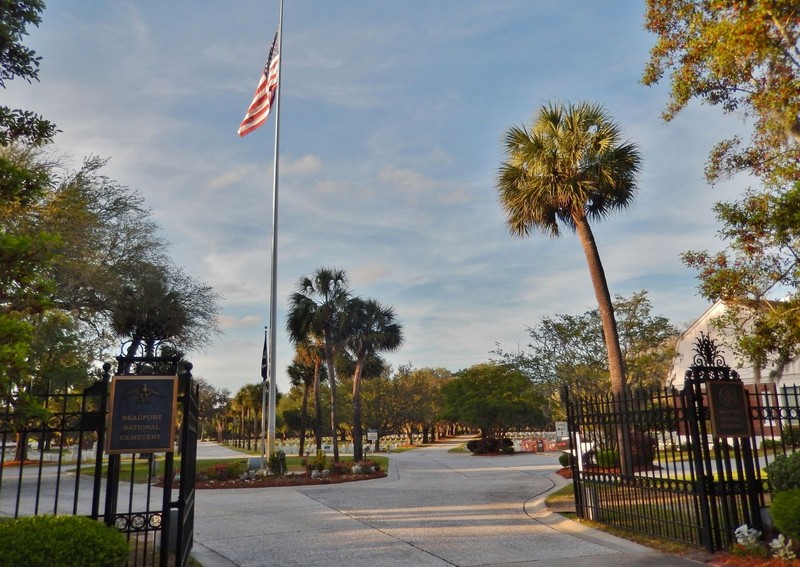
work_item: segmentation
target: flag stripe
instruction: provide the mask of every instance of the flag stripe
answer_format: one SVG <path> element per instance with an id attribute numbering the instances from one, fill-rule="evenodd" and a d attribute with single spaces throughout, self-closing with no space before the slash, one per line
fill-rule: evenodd
<path id="1" fill-rule="evenodd" d="M 276 32 L 275 38 L 271 47 L 267 61 L 255 92 L 254 97 L 238 130 L 239 137 L 243 137 L 258 128 L 267 120 L 277 91 L 280 60 L 280 55 L 278 45 L 278 32 Z"/>

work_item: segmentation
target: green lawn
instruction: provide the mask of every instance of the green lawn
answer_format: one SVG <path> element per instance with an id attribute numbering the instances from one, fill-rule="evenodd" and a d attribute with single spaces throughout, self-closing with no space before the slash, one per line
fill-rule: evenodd
<path id="1" fill-rule="evenodd" d="M 574 512 L 558 512 L 564 516 L 588 526 L 666 553 L 678 555 L 684 555 L 695 552 L 699 549 L 691 545 L 668 539 L 651 536 L 587 520 L 579 520 Z M 573 484 L 571 483 L 547 495 L 545 501 L 546 505 L 557 510 L 567 504 L 574 504 L 574 495 Z"/>

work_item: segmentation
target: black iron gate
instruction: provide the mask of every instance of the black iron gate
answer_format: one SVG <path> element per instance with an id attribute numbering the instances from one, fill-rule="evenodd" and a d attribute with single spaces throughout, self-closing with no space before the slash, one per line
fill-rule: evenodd
<path id="1" fill-rule="evenodd" d="M 619 396 L 574 397 L 565 391 L 577 516 L 634 531 L 672 539 L 704 547 L 712 552 L 730 546 L 734 541 L 733 532 L 742 525 L 762 530 L 762 511 L 770 502 L 770 486 L 762 472 L 763 467 L 778 453 L 789 451 L 796 445 L 792 437 L 798 426 L 798 397 L 794 388 L 779 388 L 774 384 L 744 388 L 736 372 L 727 367 L 712 341 L 703 336 L 696 343 L 694 363 L 687 372 L 684 388 L 629 392 Z M 712 428 L 709 395 L 715 384 L 731 386 L 732 392 L 741 392 L 745 422 L 750 426 L 747 434 L 720 433 Z"/>
<path id="2" fill-rule="evenodd" d="M 129 566 L 172 565 L 182 567 L 187 564 L 193 541 L 195 464 L 197 440 L 197 390 L 192 383 L 191 364 L 186 363 L 179 377 L 178 405 L 180 418 L 177 441 L 181 465 L 176 468 L 174 452 L 104 456 L 111 364 L 104 365 L 102 377 L 83 391 L 75 392 L 66 385 L 45 384 L 39 392 L 13 392 L 3 396 L 0 412 L 0 516 L 11 517 L 45 514 L 83 515 L 102 521 L 126 534 L 131 547 Z M 178 375 L 178 356 L 118 357 L 117 375 Z"/>

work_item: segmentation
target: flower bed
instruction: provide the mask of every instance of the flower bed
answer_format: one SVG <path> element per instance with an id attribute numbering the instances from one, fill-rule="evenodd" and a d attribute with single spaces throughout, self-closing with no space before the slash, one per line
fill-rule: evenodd
<path id="1" fill-rule="evenodd" d="M 331 474 L 325 477 L 313 478 L 309 473 L 277 475 L 257 475 L 252 478 L 246 479 L 237 478 L 237 479 L 197 481 L 195 485 L 196 489 L 220 489 L 243 488 L 259 488 L 316 485 L 333 484 L 382 478 L 388 476 L 383 471 L 363 474 Z"/>

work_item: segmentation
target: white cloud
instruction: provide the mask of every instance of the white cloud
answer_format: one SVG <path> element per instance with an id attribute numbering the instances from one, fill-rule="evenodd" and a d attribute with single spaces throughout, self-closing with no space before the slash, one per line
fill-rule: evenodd
<path id="1" fill-rule="evenodd" d="M 450 4 L 410 0 L 400 3 L 349 2 L 345 11 L 336 3 L 301 0 L 287 4 L 284 26 L 278 260 L 278 365 L 287 366 L 293 353 L 282 329 L 287 297 L 299 277 L 325 265 L 347 269 L 356 292 L 393 306 L 405 329 L 406 342 L 390 361 L 459 369 L 487 359 L 496 341 L 511 349 L 527 339 L 523 328 L 552 313 L 580 313 L 595 306 L 581 246 L 572 233 L 555 240 L 537 234 L 523 240 L 510 237 L 493 187 L 506 127 L 528 121 L 536 108 L 550 98 L 602 102 L 644 154 L 640 194 L 633 209 L 594 227 L 613 294 L 648 288 L 655 310 L 683 323 L 702 303 L 695 293 L 694 275 L 679 262 L 681 250 L 715 247 L 712 202 L 738 195 L 748 180 L 735 180 L 712 191 L 705 186 L 702 170 L 712 144 L 743 125 L 711 108 L 692 105 L 668 126 L 659 117 L 666 100 L 666 87 L 644 88 L 638 83 L 652 38 L 641 29 L 641 9 L 631 4 L 467 0 L 455 11 Z M 29 43 L 43 58 L 41 84 L 9 83 L 3 104 L 37 110 L 63 129 L 56 142 L 79 160 L 90 153 L 111 157 L 106 173 L 141 192 L 164 228 L 177 263 L 224 295 L 222 338 L 194 360 L 196 374 L 230 390 L 257 379 L 269 296 L 274 116 L 258 131 L 240 140 L 235 131 L 251 98 L 277 23 L 277 11 L 261 2 L 213 3 L 187 4 L 135 0 L 124 3 L 50 3 Z"/>

